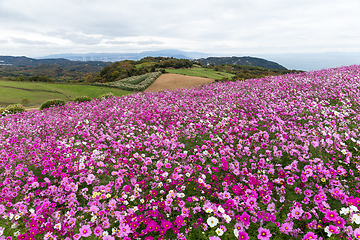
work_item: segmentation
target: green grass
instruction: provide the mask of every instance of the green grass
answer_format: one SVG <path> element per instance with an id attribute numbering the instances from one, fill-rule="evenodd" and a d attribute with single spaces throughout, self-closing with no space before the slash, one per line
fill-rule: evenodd
<path id="1" fill-rule="evenodd" d="M 119 89 L 102 87 L 85 85 L 57 84 L 42 83 L 22 82 L 0 81 L 0 107 L 8 106 L 8 105 L 17 103 L 21 103 L 22 99 L 26 98 L 30 100 L 29 105 L 24 107 L 38 107 L 44 102 L 50 99 L 62 99 L 66 101 L 73 101 L 76 97 L 83 96 L 88 96 L 91 98 L 96 98 L 105 93 L 112 92 L 115 96 L 119 96 L 131 94 L 132 92 Z"/>
<path id="2" fill-rule="evenodd" d="M 216 71 L 212 70 L 214 69 L 200 68 L 192 68 L 190 69 L 166 69 L 167 72 L 172 73 L 185 75 L 198 77 L 202 77 L 214 79 L 218 79 L 219 80 L 224 77 L 229 79 L 236 75 L 233 74 L 224 72 Z"/>

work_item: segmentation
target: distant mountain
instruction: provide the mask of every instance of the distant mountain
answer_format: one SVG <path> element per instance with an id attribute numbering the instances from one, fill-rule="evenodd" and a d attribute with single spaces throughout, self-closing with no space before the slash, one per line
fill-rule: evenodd
<path id="1" fill-rule="evenodd" d="M 16 67 L 35 66 L 49 64 L 54 64 L 59 65 L 63 67 L 76 66 L 87 65 L 100 67 L 104 67 L 111 64 L 103 61 L 84 62 L 80 61 L 73 61 L 66 59 L 62 58 L 54 59 L 38 59 L 30 58 L 22 56 L 21 57 L 7 56 L 0 56 L 0 65 L 14 66 Z"/>
<path id="2" fill-rule="evenodd" d="M 171 57 L 179 59 L 190 59 L 201 58 L 211 56 L 208 54 L 196 52 L 188 52 L 177 50 L 169 49 L 167 50 L 150 51 L 146 51 L 139 53 L 83 53 L 85 54 L 77 53 L 53 54 L 39 58 L 37 59 L 59 58 L 63 58 L 74 61 L 107 61 L 111 62 L 127 60 L 139 60 L 145 57 Z"/>
<path id="3" fill-rule="evenodd" d="M 205 59 L 204 58 L 198 59 L 195 60 L 205 65 L 212 65 L 210 64 L 217 66 L 222 64 L 239 65 L 256 66 L 269 69 L 278 69 L 285 70 L 287 69 L 283 66 L 275 62 L 270 61 L 260 58 L 251 57 L 247 56 L 243 57 L 236 57 L 232 56 L 234 57 L 209 57 Z"/>

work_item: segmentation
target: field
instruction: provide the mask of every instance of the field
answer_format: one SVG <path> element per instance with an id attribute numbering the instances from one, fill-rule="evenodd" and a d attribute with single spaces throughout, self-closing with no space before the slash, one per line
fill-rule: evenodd
<path id="1" fill-rule="evenodd" d="M 218 80 L 219 80 L 224 77 L 227 78 L 231 79 L 231 78 L 236 75 L 229 73 L 217 71 L 212 70 L 214 69 L 200 68 L 193 68 L 189 69 L 166 69 L 167 72 L 176 74 L 180 74 L 190 76 L 200 77 L 213 79 Z"/>
<path id="2" fill-rule="evenodd" d="M 176 74 L 163 74 L 158 78 L 156 79 L 154 83 L 147 88 L 146 91 L 159 91 L 168 89 L 169 90 L 179 89 L 183 88 L 187 88 L 196 87 L 200 85 L 209 84 L 214 82 L 214 80 L 212 79 L 197 77 L 187 76 Z"/>
<path id="3" fill-rule="evenodd" d="M 5 106 L 16 103 L 21 103 L 22 99 L 26 98 L 30 100 L 28 107 L 37 108 L 44 102 L 50 99 L 62 99 L 66 101 L 72 101 L 75 97 L 82 96 L 86 95 L 92 98 L 96 98 L 105 93 L 112 92 L 116 96 L 120 96 L 129 94 L 133 92 L 131 92 L 118 89 L 112 89 L 104 87 L 100 87 L 84 85 L 60 84 L 39 83 L 25 82 L 4 81 L 0 81 L 0 107 Z"/>
<path id="4" fill-rule="evenodd" d="M 79 239 L 124 240 L 238 240 L 281 240 L 285 239 L 312 240 L 360 239 L 360 152 L 360 64 L 345 67 L 234 82 L 219 82 L 194 88 L 152 92 L 141 92 L 119 97 L 110 97 L 82 103 L 68 103 L 64 106 L 4 116 L 0 120 L 0 240 L 24 239 L 29 240 Z"/>

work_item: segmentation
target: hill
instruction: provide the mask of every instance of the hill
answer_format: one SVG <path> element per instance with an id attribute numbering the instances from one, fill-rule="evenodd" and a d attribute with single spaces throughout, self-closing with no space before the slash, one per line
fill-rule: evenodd
<path id="1" fill-rule="evenodd" d="M 243 57 L 238 57 L 232 56 L 234 57 L 212 57 L 196 59 L 195 61 L 199 62 L 205 65 L 211 65 L 218 66 L 224 64 L 235 65 L 256 66 L 269 69 L 276 69 L 285 70 L 287 69 L 283 66 L 275 62 L 270 61 L 260 58 L 251 57 L 247 56 Z"/>
<path id="2" fill-rule="evenodd" d="M 73 61 L 66 59 L 62 58 L 50 59 L 40 59 L 30 58 L 23 56 L 0 56 L 0 61 L 2 64 L 0 65 L 11 66 L 20 67 L 33 66 L 37 66 L 41 65 L 50 64 L 50 65 L 55 64 L 62 67 L 81 66 L 92 66 L 103 67 L 110 64 L 109 62 L 99 61 L 86 61 L 88 62 L 80 61 Z"/>
<path id="3" fill-rule="evenodd" d="M 29 77 L 38 76 L 45 76 L 49 77 L 53 81 L 61 82 L 68 81 L 73 81 L 75 80 L 80 81 L 90 74 L 95 73 L 101 71 L 105 67 L 112 64 L 108 62 L 94 61 L 85 62 L 77 61 L 72 61 L 65 59 L 35 59 L 22 56 L 23 57 L 5 56 L 0 56 L 0 79 L 24 81 Z"/>
<path id="4" fill-rule="evenodd" d="M 112 89 L 104 87 L 84 85 L 74 84 L 59 84 L 43 83 L 27 82 L 5 81 L 0 81 L 0 107 L 5 107 L 12 104 L 21 103 L 24 98 L 28 99 L 30 102 L 24 106 L 27 107 L 38 107 L 44 102 L 50 99 L 62 99 L 67 102 L 72 101 L 77 97 L 82 96 L 88 96 L 92 98 L 96 98 L 105 93 L 112 92 L 115 96 L 119 96 L 126 95 L 132 93 L 132 92 L 119 89 Z"/>

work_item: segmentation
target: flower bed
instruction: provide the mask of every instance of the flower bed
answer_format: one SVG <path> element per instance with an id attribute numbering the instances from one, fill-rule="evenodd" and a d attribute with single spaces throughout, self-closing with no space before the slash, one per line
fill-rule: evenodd
<path id="1" fill-rule="evenodd" d="M 122 79 L 118 81 L 107 83 L 93 83 L 93 85 L 100 86 L 104 86 L 123 89 L 123 90 L 134 91 L 142 91 L 149 87 L 161 74 L 161 72 L 150 72 L 152 73 L 147 73 L 142 75 L 130 77 L 125 79 Z"/>
<path id="2" fill-rule="evenodd" d="M 360 109 L 359 104 L 360 66 L 353 66 L 239 82 L 217 83 L 193 89 L 132 94 L 118 98 L 112 97 L 81 103 L 69 103 L 61 107 L 0 117 L 0 239 L 127 239 L 337 239 L 341 237 L 358 239 L 360 235 L 359 191 L 359 133 Z"/>

